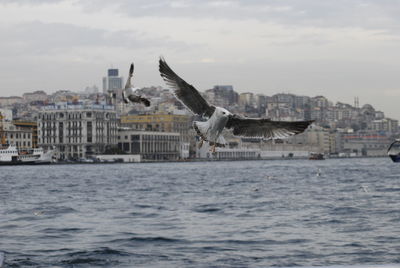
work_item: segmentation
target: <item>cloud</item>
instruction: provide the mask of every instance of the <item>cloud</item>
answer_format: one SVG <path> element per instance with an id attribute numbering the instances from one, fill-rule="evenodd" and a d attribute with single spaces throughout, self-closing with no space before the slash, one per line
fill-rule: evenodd
<path id="1" fill-rule="evenodd" d="M 310 0 L 219 0 L 183 0 L 179 1 L 159 0 L 121 0 L 116 3 L 108 0 L 87 0 L 78 3 L 88 11 L 112 8 L 118 12 L 133 17 L 143 16 L 166 17 L 207 18 L 232 19 L 236 20 L 247 19 L 254 19 L 267 22 L 294 25 L 300 25 L 326 27 L 347 27 L 350 25 L 354 27 L 369 28 L 384 28 L 388 27 L 393 29 L 399 26 L 400 1 L 394 0 L 384 0 L 380 1 L 370 0 L 355 0 L 351 1 L 345 0 L 328 1 Z"/>
<path id="2" fill-rule="evenodd" d="M 3 40 L 0 44 L 0 49 L 8 52 L 0 54 L 5 56 L 16 55 L 25 55 L 29 54 L 38 56 L 59 53 L 60 51 L 69 50 L 76 48 L 107 48 L 145 49 L 162 46 L 171 47 L 185 47 L 184 42 L 176 42 L 168 39 L 167 37 L 161 38 L 148 37 L 146 34 L 135 31 L 115 31 L 113 32 L 101 29 L 97 29 L 60 23 L 44 23 L 36 21 L 28 23 L 22 23 L 14 25 L 4 25 L 0 26 L 0 34 Z"/>
<path id="3" fill-rule="evenodd" d="M 398 15 L 400 11 L 400 2 L 396 0 L 354 0 L 350 1 L 346 0 L 327 1 L 313 0 L 198 0 L 121 0 L 117 1 L 101 0 L 87 0 L 83 1 L 75 0 L 1 0 L 0 4 L 29 5 L 57 4 L 63 2 L 67 2 L 84 8 L 86 12 L 97 12 L 101 10 L 109 10 L 133 17 L 172 17 L 238 19 L 254 19 L 262 21 L 294 25 L 303 25 L 325 27 L 346 27 L 350 25 L 354 27 L 382 28 L 383 27 L 398 28 L 400 21 Z"/>

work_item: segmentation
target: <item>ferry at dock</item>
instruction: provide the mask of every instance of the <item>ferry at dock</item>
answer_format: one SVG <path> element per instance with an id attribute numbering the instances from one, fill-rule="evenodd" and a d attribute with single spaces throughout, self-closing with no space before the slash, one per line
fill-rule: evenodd
<path id="1" fill-rule="evenodd" d="M 54 151 L 52 150 L 44 151 L 43 148 L 31 148 L 25 149 L 27 148 L 21 149 L 18 148 L 14 145 L 9 145 L 8 147 L 0 149 L 0 165 L 22 165 L 27 164 L 25 165 L 31 164 L 29 165 L 36 164 L 49 164 L 53 162 Z"/>

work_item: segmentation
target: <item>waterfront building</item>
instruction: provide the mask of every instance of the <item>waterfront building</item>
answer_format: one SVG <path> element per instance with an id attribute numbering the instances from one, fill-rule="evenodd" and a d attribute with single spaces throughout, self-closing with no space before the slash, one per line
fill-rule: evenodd
<path id="1" fill-rule="evenodd" d="M 166 160 L 171 161 L 180 159 L 182 154 L 181 150 L 180 135 L 179 133 L 167 132 L 143 131 L 125 128 L 121 128 L 118 132 L 118 149 L 128 154 L 141 155 L 140 159 L 143 161 L 159 161 Z"/>
<path id="2" fill-rule="evenodd" d="M 367 131 L 361 132 L 354 133 L 343 133 L 341 139 L 342 144 L 341 145 L 342 147 L 340 151 L 348 155 L 367 156 L 385 156 L 387 153 L 387 149 L 391 142 L 391 140 L 387 136 L 382 134 L 379 132 L 371 132 Z"/>
<path id="3" fill-rule="evenodd" d="M 59 159 L 73 159 L 91 156 L 95 154 L 103 153 L 112 148 L 117 146 L 117 124 L 116 113 L 113 106 L 102 104 L 82 104 L 58 103 L 55 105 L 45 106 L 38 116 L 38 145 L 46 150 L 53 147 L 57 150 Z"/>
<path id="4" fill-rule="evenodd" d="M 182 142 L 189 142 L 193 137 L 189 135 L 189 131 L 191 127 L 191 117 L 187 115 L 167 114 L 142 114 L 140 115 L 129 115 L 121 116 L 121 125 L 127 127 L 138 130 L 154 131 L 161 132 L 176 132 L 180 134 Z"/>
<path id="5" fill-rule="evenodd" d="M 259 148 L 249 147 L 240 147 L 232 148 L 226 147 L 222 148 L 218 148 L 214 154 L 210 153 L 210 148 L 206 143 L 202 148 L 198 148 L 196 154 L 197 158 L 204 159 L 238 160 L 259 159 L 294 159 L 307 158 L 310 153 L 309 148 L 302 146 L 283 145 L 279 146 L 268 146 L 269 151 L 264 148 L 258 147 Z"/>
<path id="6" fill-rule="evenodd" d="M 38 142 L 38 136 L 37 121 L 24 120 L 20 119 L 21 120 L 16 120 L 12 121 L 12 124 L 21 130 L 26 130 L 27 133 L 31 133 L 32 134 L 31 139 L 31 144 L 32 148 L 37 148 Z"/>
<path id="7" fill-rule="evenodd" d="M 19 148 L 22 149 L 27 148 L 31 148 L 32 146 L 32 129 L 25 128 L 21 128 L 13 124 L 12 122 L 4 120 L 0 113 L 0 134 L 1 142 L 0 142 L 2 146 L 9 145 L 14 145 Z"/>

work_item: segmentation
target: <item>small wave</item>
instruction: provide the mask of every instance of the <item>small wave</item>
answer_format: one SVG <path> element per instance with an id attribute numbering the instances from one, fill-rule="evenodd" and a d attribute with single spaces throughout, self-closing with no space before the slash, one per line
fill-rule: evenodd
<path id="1" fill-rule="evenodd" d="M 130 254 L 123 251 L 113 249 L 106 247 L 102 247 L 104 248 L 95 249 L 91 251 L 79 251 L 73 252 L 66 254 L 67 256 L 72 257 L 88 256 L 99 255 L 111 255 L 126 256 Z"/>
<path id="2" fill-rule="evenodd" d="M 71 265 L 80 264 L 89 264 L 104 265 L 104 261 L 103 259 L 89 258 L 73 258 L 75 259 L 66 260 L 62 261 L 62 263 L 67 264 L 73 264 Z"/>
<path id="3" fill-rule="evenodd" d="M 392 187 L 390 188 L 383 188 L 375 190 L 378 192 L 399 192 L 400 190 L 400 188 L 396 188 Z"/>
<path id="4" fill-rule="evenodd" d="M 165 237 L 158 236 L 158 237 L 139 237 L 134 236 L 136 237 L 125 238 L 121 239 L 117 239 L 106 242 L 109 243 L 180 243 L 185 242 L 185 241 L 178 239 L 169 238 Z"/>
<path id="5" fill-rule="evenodd" d="M 347 228 L 346 228 L 340 231 L 337 232 L 344 233 L 352 233 L 369 232 L 374 231 L 375 229 L 371 227 L 352 226 Z"/>
<path id="6" fill-rule="evenodd" d="M 87 265 L 94 266 L 92 265 L 110 267 L 114 267 L 119 264 L 120 264 L 120 260 L 119 260 L 121 256 L 129 256 L 130 254 L 126 252 L 109 248 L 107 246 L 102 248 L 96 249 L 89 251 L 78 251 L 69 253 L 59 256 L 61 264 L 76 265 Z"/>
<path id="7" fill-rule="evenodd" d="M 76 210 L 70 207 L 62 206 L 59 207 L 49 208 L 45 210 L 45 213 L 52 214 L 64 214 L 77 212 Z"/>
<path id="8" fill-rule="evenodd" d="M 283 241 L 276 240 L 266 239 L 264 240 L 229 240 L 209 241 L 204 241 L 201 243 L 206 243 L 215 244 L 213 243 L 222 244 L 228 244 L 247 245 L 281 245 L 296 244 L 300 244 L 305 243 L 311 241 L 307 239 L 295 239 L 281 240 Z"/>
<path id="9" fill-rule="evenodd" d="M 182 240 L 178 239 L 176 239 L 164 237 L 158 236 L 160 237 L 135 237 L 129 238 L 130 241 L 143 242 L 164 242 L 169 243 L 182 242 Z"/>
<path id="10" fill-rule="evenodd" d="M 18 217 L 11 220 L 14 221 L 30 221 L 28 222 L 32 221 L 37 220 L 40 218 L 33 216 L 21 216 L 23 217 Z"/>
<path id="11" fill-rule="evenodd" d="M 152 208 L 152 206 L 151 205 L 141 204 L 136 204 L 133 206 L 140 208 Z"/>
<path id="12" fill-rule="evenodd" d="M 8 266 L 4 266 L 5 267 L 28 267 L 26 266 L 33 267 L 40 267 L 40 265 L 39 263 L 34 261 L 30 258 L 17 258 L 19 259 L 14 259 L 8 260 L 7 258 L 7 260 L 4 264 Z M 3 266 L 0 266 L 1 267 L 3 267 Z"/>
<path id="13" fill-rule="evenodd" d="M 202 213 L 212 213 L 217 212 L 222 210 L 219 208 L 205 208 L 203 209 L 194 209 L 195 212 Z"/>
<path id="14" fill-rule="evenodd" d="M 19 225 L 12 224 L 8 224 L 6 225 L 0 226 L 0 229 L 4 229 L 9 230 L 13 228 L 17 228 L 18 226 Z"/>
<path id="15" fill-rule="evenodd" d="M 377 211 L 374 213 L 378 214 L 383 215 L 399 215 L 400 213 L 400 209 L 389 209 L 385 210 Z"/>
<path id="16" fill-rule="evenodd" d="M 330 219 L 332 220 L 320 221 L 317 223 L 322 224 L 329 224 L 327 225 L 334 224 L 343 224 L 344 222 L 344 221 L 337 219 Z"/>
<path id="17" fill-rule="evenodd" d="M 156 218 L 160 215 L 157 213 L 145 213 L 137 212 L 133 212 L 129 214 L 131 215 L 131 216 L 143 218 Z"/>
<path id="18" fill-rule="evenodd" d="M 193 207 L 193 211 L 200 213 L 213 213 L 217 212 L 222 211 L 222 209 L 209 204 L 205 204 L 207 205 L 201 205 L 194 208 Z"/>
<path id="19" fill-rule="evenodd" d="M 85 231 L 85 229 L 75 228 L 46 228 L 41 230 L 40 231 L 40 232 L 49 234 L 58 233 L 56 234 L 63 233 L 80 233 Z"/>
<path id="20" fill-rule="evenodd" d="M 353 247 L 360 248 L 364 246 L 359 243 L 355 242 L 352 243 L 346 244 L 345 243 L 344 247 Z"/>
<path id="21" fill-rule="evenodd" d="M 337 207 L 333 209 L 332 210 L 332 214 L 337 215 L 352 215 L 360 212 L 360 209 L 353 207 L 346 206 L 342 207 Z"/>

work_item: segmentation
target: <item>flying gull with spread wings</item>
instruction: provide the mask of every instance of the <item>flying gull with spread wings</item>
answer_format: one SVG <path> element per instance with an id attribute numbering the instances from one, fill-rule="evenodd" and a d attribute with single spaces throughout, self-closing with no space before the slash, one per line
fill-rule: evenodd
<path id="1" fill-rule="evenodd" d="M 131 103 L 141 103 L 148 107 L 149 105 L 150 107 L 150 102 L 148 99 L 141 96 L 137 94 L 137 89 L 139 88 L 134 88 L 131 82 L 133 75 L 134 69 L 134 65 L 135 64 L 131 63 L 129 71 L 129 76 L 126 83 L 125 87 L 122 92 L 122 96 L 123 100 L 126 104 Z"/>
<path id="2" fill-rule="evenodd" d="M 193 126 L 197 133 L 201 137 L 200 148 L 204 142 L 208 142 L 211 147 L 211 151 L 215 153 L 215 147 L 224 147 L 227 143 L 221 134 L 224 128 L 232 129 L 235 136 L 262 138 L 265 139 L 280 139 L 301 133 L 314 121 L 296 121 L 292 122 L 282 121 L 273 121 L 269 119 L 259 118 L 249 118 L 234 114 L 221 107 L 210 105 L 200 94 L 195 87 L 189 84 L 177 75 L 168 65 L 165 60 L 161 57 L 159 61 L 159 69 L 161 77 L 165 80 L 166 84 L 173 88 L 176 97 L 189 109 L 195 114 L 209 119 L 203 122 L 197 121 L 193 121 Z"/>

